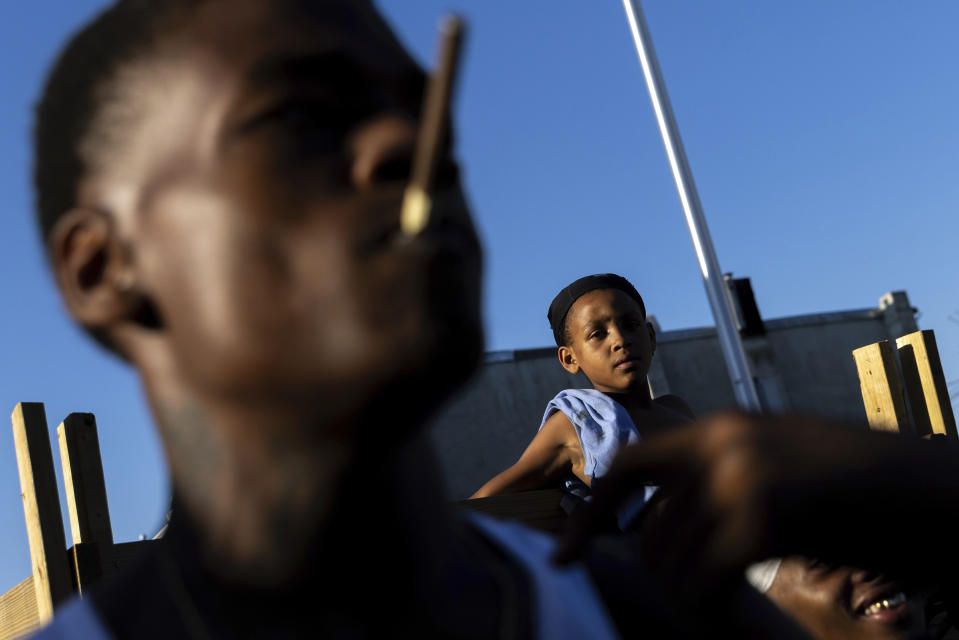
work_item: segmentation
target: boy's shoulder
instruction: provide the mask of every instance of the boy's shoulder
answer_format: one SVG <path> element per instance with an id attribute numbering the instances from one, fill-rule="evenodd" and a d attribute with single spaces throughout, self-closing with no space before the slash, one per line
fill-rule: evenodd
<path id="1" fill-rule="evenodd" d="M 589 388 L 578 389 L 574 388 L 568 388 L 560 391 L 548 402 L 542 425 L 549 418 L 557 413 L 565 414 L 574 426 L 582 427 L 586 423 L 595 422 L 612 426 L 623 422 L 631 424 L 631 420 L 623 405 L 605 393 Z"/>

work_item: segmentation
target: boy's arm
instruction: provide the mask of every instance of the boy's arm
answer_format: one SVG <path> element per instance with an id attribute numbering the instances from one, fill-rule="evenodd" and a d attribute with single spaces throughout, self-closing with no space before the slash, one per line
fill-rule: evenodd
<path id="1" fill-rule="evenodd" d="M 558 411 L 549 417 L 517 462 L 490 480 L 469 498 L 480 498 L 500 494 L 542 488 L 553 483 L 564 473 L 573 469 L 575 463 L 582 460 L 582 453 L 577 435 L 571 422 L 562 412 Z"/>

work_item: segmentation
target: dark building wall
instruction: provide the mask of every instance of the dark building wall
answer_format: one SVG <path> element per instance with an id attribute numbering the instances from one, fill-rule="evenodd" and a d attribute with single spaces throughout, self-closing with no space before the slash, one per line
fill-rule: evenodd
<path id="1" fill-rule="evenodd" d="M 658 359 L 665 375 L 665 381 L 652 380 L 651 385 L 654 395 L 674 394 L 684 398 L 697 415 L 736 405 L 735 396 L 715 331 L 710 328 L 673 332 L 661 332 L 654 360 Z"/>
<path id="2" fill-rule="evenodd" d="M 791 411 L 847 419 L 864 420 L 865 416 L 856 365 L 851 353 L 856 348 L 885 339 L 894 341 L 897 336 L 890 336 L 880 313 L 870 310 L 863 312 L 850 312 L 826 319 L 822 322 L 788 323 L 768 331 L 767 338 L 777 358 L 778 367 Z"/>
<path id="3" fill-rule="evenodd" d="M 467 497 L 495 474 L 511 465 L 523 451 L 537 431 L 548 401 L 562 389 L 590 387 L 588 380 L 581 374 L 575 376 L 565 371 L 557 361 L 555 348 L 490 353 L 474 379 L 462 393 L 443 409 L 433 423 L 431 434 L 451 497 L 458 499 Z"/>

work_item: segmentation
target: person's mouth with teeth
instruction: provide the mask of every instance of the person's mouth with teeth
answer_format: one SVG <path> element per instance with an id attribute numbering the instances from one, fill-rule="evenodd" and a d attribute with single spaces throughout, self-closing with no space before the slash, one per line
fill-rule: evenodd
<path id="1" fill-rule="evenodd" d="M 896 614 L 906 609 L 907 597 L 904 592 L 898 591 L 892 595 L 874 599 L 860 606 L 857 610 L 861 615 L 868 616 L 883 617 L 885 612 Z"/>
<path id="2" fill-rule="evenodd" d="M 868 595 L 861 599 L 860 603 L 855 609 L 856 615 L 873 618 L 880 622 L 897 622 L 901 616 L 909 615 L 908 599 L 904 591 L 898 591 L 896 586 L 892 586 L 875 595 Z"/>
<path id="3" fill-rule="evenodd" d="M 924 600 L 880 572 L 825 563 L 815 559 L 796 557 L 789 557 L 782 560 L 766 594 L 777 606 L 792 617 L 814 638 L 823 640 L 868 638 L 901 640 L 926 637 L 927 624 L 924 611 Z"/>

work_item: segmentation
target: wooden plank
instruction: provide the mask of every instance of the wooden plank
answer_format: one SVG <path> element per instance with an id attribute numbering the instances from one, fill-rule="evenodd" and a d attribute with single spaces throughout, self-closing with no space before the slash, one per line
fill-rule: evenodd
<path id="1" fill-rule="evenodd" d="M 462 508 L 480 512 L 494 517 L 517 520 L 531 527 L 546 531 L 557 533 L 564 530 L 567 519 L 566 513 L 562 510 L 560 503 L 564 495 L 562 491 L 557 489 L 547 489 L 506 494 L 476 499 L 459 501 L 458 505 Z"/>
<path id="2" fill-rule="evenodd" d="M 32 575 L 25 580 L 15 586 L 0 597 L 0 640 L 6 640 L 18 637 L 37 628 L 41 625 L 37 609 L 37 602 Z"/>
<path id="3" fill-rule="evenodd" d="M 887 339 L 852 351 L 857 367 L 866 415 L 871 429 L 876 430 L 898 432 L 908 429 L 908 425 L 903 392 L 891 347 Z"/>
<path id="4" fill-rule="evenodd" d="M 156 545 L 162 542 L 158 540 L 145 540 L 133 542 L 114 544 L 107 550 L 103 552 L 103 561 L 106 575 L 121 570 L 127 566 L 137 561 L 141 555 L 147 552 Z"/>
<path id="5" fill-rule="evenodd" d="M 89 413 L 71 413 L 58 427 L 58 437 L 73 545 L 92 543 L 110 546 L 114 542 L 103 474 L 95 417 Z"/>
<path id="6" fill-rule="evenodd" d="M 923 392 L 915 350 L 911 344 L 900 344 L 901 337 L 897 341 L 899 357 L 902 369 L 903 384 L 909 405 L 910 414 L 917 435 L 928 439 L 933 432 L 926 400 Z"/>
<path id="7" fill-rule="evenodd" d="M 923 330 L 900 337 L 896 341 L 903 372 L 903 377 L 914 419 L 919 435 L 941 434 L 952 440 L 957 440 L 957 431 L 955 418 L 936 343 L 934 332 L 930 330 Z"/>
<path id="8" fill-rule="evenodd" d="M 65 553 L 65 539 L 45 412 L 42 403 L 18 403 L 12 415 L 13 431 L 29 543 L 38 617 L 42 624 L 53 618 L 53 608 L 70 596 L 72 591 L 70 574 Z"/>

